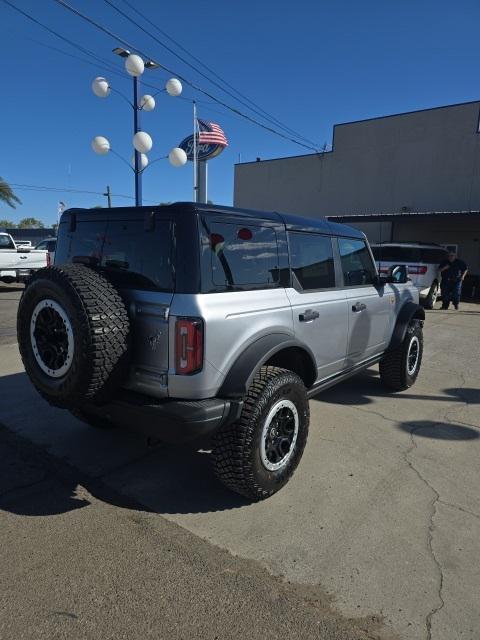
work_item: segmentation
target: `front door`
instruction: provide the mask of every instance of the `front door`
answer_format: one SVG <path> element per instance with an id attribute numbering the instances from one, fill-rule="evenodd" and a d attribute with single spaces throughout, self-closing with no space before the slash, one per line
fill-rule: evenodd
<path id="1" fill-rule="evenodd" d="M 345 292 L 337 288 L 336 283 L 332 241 L 330 237 L 315 233 L 297 232 L 290 231 L 288 236 L 293 284 L 287 291 L 292 310 L 294 331 L 297 338 L 309 347 L 315 357 L 317 368 L 317 380 L 321 380 L 341 371 L 344 367 L 346 354 L 348 330 L 348 312 Z"/>
<path id="2" fill-rule="evenodd" d="M 395 297 L 391 287 L 380 287 L 375 284 L 376 270 L 369 248 L 364 240 L 349 238 L 338 238 L 338 245 L 348 309 L 349 327 L 346 368 L 353 366 L 384 351 L 390 335 L 392 318 L 395 312 Z"/>

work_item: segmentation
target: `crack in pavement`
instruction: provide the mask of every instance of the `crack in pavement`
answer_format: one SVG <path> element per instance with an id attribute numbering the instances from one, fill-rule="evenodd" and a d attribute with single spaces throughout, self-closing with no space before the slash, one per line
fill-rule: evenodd
<path id="1" fill-rule="evenodd" d="M 443 505 L 446 506 L 450 507 L 454 509 L 470 515 L 478 519 L 480 519 L 480 514 L 478 514 L 472 511 L 454 504 L 445 501 L 439 498 L 438 502 Z"/>
<path id="2" fill-rule="evenodd" d="M 437 511 L 437 504 L 440 500 L 440 495 L 436 490 L 424 477 L 414 464 L 408 457 L 411 452 L 418 448 L 414 438 L 414 433 L 424 428 L 426 428 L 421 426 L 410 430 L 410 434 L 411 446 L 404 452 L 403 457 L 408 465 L 417 476 L 431 491 L 435 495 L 430 505 L 431 511 L 428 528 L 427 543 L 429 551 L 438 571 L 439 577 L 439 582 L 437 595 L 439 600 L 439 605 L 432 608 L 427 615 L 425 620 L 426 632 L 426 636 L 427 640 L 432 640 L 431 628 L 433 616 L 439 612 L 445 605 L 442 593 L 444 580 L 443 571 L 440 563 L 435 554 L 433 547 L 433 536 L 434 526 L 433 521 Z"/>

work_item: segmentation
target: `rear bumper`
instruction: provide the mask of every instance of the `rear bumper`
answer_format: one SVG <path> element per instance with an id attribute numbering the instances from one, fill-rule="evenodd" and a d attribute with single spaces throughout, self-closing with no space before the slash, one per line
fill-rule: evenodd
<path id="1" fill-rule="evenodd" d="M 84 411 L 111 421 L 113 424 L 143 433 L 148 436 L 155 437 L 163 441 L 178 444 L 196 440 L 209 439 L 220 427 L 233 422 L 239 417 L 244 401 L 235 401 L 216 398 L 195 401 L 181 400 L 169 400 L 154 402 L 150 398 L 127 392 L 121 399 L 116 399 L 109 403 L 101 406 L 90 406 Z"/>
<path id="2" fill-rule="evenodd" d="M 17 282 L 25 282 L 32 274 L 36 270 L 32 269 L 0 269 L 0 280 L 10 281 Z"/>

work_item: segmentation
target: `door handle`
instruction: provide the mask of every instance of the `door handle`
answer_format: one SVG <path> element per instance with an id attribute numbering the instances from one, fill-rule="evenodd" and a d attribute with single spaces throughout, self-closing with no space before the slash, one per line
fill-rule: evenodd
<path id="1" fill-rule="evenodd" d="M 358 302 L 352 306 L 352 311 L 355 312 L 360 312 L 366 309 L 367 307 L 367 305 L 363 303 Z"/>
<path id="2" fill-rule="evenodd" d="M 316 311 L 314 311 L 309 309 L 304 312 L 300 314 L 299 315 L 299 321 L 302 322 L 307 322 L 312 321 L 318 318 L 320 314 Z"/>
<path id="3" fill-rule="evenodd" d="M 20 256 L 20 259 L 27 259 L 27 256 Z"/>

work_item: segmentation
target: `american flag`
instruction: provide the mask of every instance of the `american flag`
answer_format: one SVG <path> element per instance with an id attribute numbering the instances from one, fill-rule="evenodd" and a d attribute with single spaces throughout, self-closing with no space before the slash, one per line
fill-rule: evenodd
<path id="1" fill-rule="evenodd" d="M 198 140 L 199 144 L 215 144 L 224 146 L 224 147 L 228 146 L 228 141 L 222 129 L 218 124 L 198 119 L 198 125 L 199 129 Z"/>

